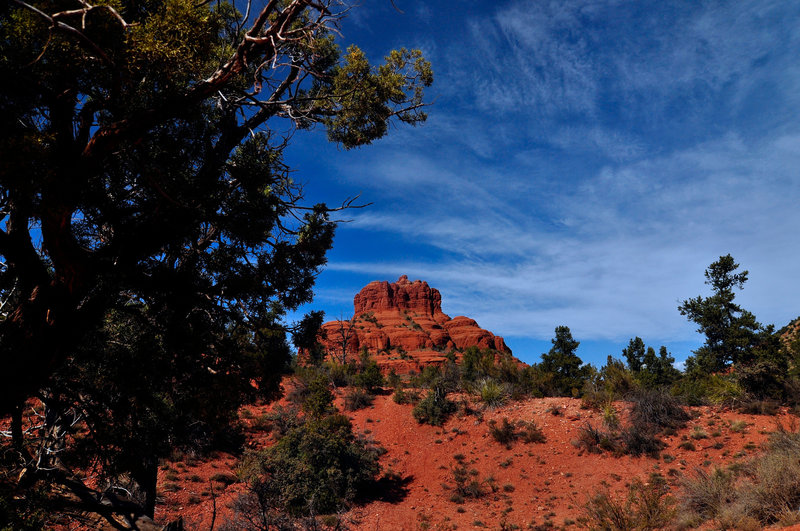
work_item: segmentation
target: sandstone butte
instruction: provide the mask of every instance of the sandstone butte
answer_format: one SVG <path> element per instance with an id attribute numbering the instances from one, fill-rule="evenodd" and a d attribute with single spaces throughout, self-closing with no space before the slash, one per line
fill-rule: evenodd
<path id="1" fill-rule="evenodd" d="M 409 281 L 407 275 L 403 275 L 395 282 L 375 281 L 362 288 L 354 298 L 354 316 L 349 320 L 330 321 L 323 324 L 318 339 L 328 357 L 341 361 L 343 353 L 348 361 L 355 361 L 364 347 L 373 356 L 384 372 L 394 371 L 400 374 L 418 371 L 427 365 L 444 363 L 446 354 L 453 352 L 459 361 L 464 350 L 470 347 L 495 350 L 498 355 L 511 355 L 511 351 L 506 345 L 503 338 L 479 327 L 475 320 L 462 316 L 451 318 L 441 310 L 442 297 L 439 291 L 421 280 Z"/>

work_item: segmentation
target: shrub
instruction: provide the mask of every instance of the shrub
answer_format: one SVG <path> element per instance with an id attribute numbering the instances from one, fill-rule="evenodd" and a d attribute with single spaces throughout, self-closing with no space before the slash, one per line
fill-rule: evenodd
<path id="1" fill-rule="evenodd" d="M 354 376 L 356 372 L 356 366 L 352 363 L 348 363 L 344 364 L 336 362 L 326 362 L 324 368 L 327 373 L 328 377 L 335 387 L 345 387 L 351 385 Z"/>
<path id="2" fill-rule="evenodd" d="M 371 393 L 376 389 L 384 385 L 384 379 L 375 359 L 370 357 L 368 353 L 364 353 L 361 358 L 361 362 L 357 373 L 352 377 L 353 384 Z"/>
<path id="3" fill-rule="evenodd" d="M 298 407 L 285 408 L 280 405 L 276 405 L 273 410 L 265 415 L 265 417 L 270 429 L 279 437 L 283 436 L 290 430 L 297 427 L 302 423 L 302 419 L 298 415 Z"/>
<path id="4" fill-rule="evenodd" d="M 418 402 L 412 410 L 412 414 L 419 423 L 425 423 L 437 426 L 442 425 L 456 409 L 455 403 L 448 399 L 444 390 L 436 386 L 429 391 L 425 398 Z"/>
<path id="5" fill-rule="evenodd" d="M 652 430 L 640 429 L 632 426 L 621 433 L 621 438 L 623 447 L 623 451 L 627 454 L 635 456 L 646 455 L 653 457 L 658 457 L 659 453 L 666 445 L 657 436 Z"/>
<path id="6" fill-rule="evenodd" d="M 663 390 L 643 390 L 632 396 L 631 424 L 638 429 L 649 426 L 654 426 L 659 431 L 666 428 L 677 429 L 684 426 L 690 417 L 676 398 Z"/>
<path id="7" fill-rule="evenodd" d="M 701 469 L 697 470 L 694 476 L 684 481 L 683 486 L 682 505 L 684 509 L 698 515 L 703 519 L 714 518 L 719 514 L 723 506 L 732 502 L 734 495 L 734 477 L 732 473 L 716 467 L 711 473 Z"/>
<path id="8" fill-rule="evenodd" d="M 754 415 L 762 415 L 773 416 L 778 414 L 780 410 L 780 404 L 773 400 L 763 400 L 753 399 L 742 402 L 739 409 L 742 413 Z"/>
<path id="9" fill-rule="evenodd" d="M 469 471 L 462 463 L 452 469 L 453 478 L 455 485 L 454 491 L 461 499 L 462 504 L 464 498 L 480 498 L 486 494 L 482 486 L 472 473 L 474 471 Z"/>
<path id="10" fill-rule="evenodd" d="M 333 414 L 320 418 L 310 420 L 291 430 L 273 446 L 263 451 L 247 453 L 240 466 L 240 475 L 250 483 L 250 494 L 257 503 L 257 509 L 265 514 L 287 512 L 291 515 L 328 514 L 343 509 L 364 488 L 373 483 L 380 470 L 378 462 L 379 449 L 354 436 L 350 421 L 345 415 Z"/>
<path id="11" fill-rule="evenodd" d="M 744 395 L 744 391 L 736 380 L 734 375 L 719 375 L 715 374 L 708 376 L 706 384 L 706 394 L 709 401 L 713 404 L 723 406 L 731 406 L 741 400 Z"/>
<path id="12" fill-rule="evenodd" d="M 579 438 L 574 443 L 579 449 L 584 449 L 590 453 L 602 453 L 602 451 L 616 451 L 618 448 L 613 436 L 594 427 L 591 423 L 587 423 L 579 428 Z"/>
<path id="13" fill-rule="evenodd" d="M 521 422 L 521 431 L 519 436 L 522 441 L 526 443 L 542 443 L 546 442 L 546 437 L 535 421 Z"/>
<path id="14" fill-rule="evenodd" d="M 318 374 L 308 384 L 308 393 L 302 404 L 302 409 L 307 413 L 313 417 L 320 418 L 335 411 L 333 404 L 333 395 L 329 386 L 329 379 L 322 374 Z"/>
<path id="15" fill-rule="evenodd" d="M 676 514 L 675 501 L 668 493 L 668 489 L 663 479 L 657 480 L 652 478 L 646 485 L 637 479 L 633 481 L 626 496 L 621 499 L 612 497 L 607 490 L 595 494 L 589 499 L 584 507 L 584 513 L 589 527 L 593 529 L 622 530 L 644 530 L 663 529 L 671 523 Z"/>
<path id="16" fill-rule="evenodd" d="M 362 389 L 352 389 L 344 396 L 344 406 L 347 411 L 356 411 L 371 406 L 374 400 L 374 397 L 366 391 Z"/>
<path id="17" fill-rule="evenodd" d="M 420 400 L 419 394 L 415 391 L 406 391 L 400 387 L 397 387 L 394 392 L 392 397 L 394 402 L 398 404 L 411 404 L 415 403 Z"/>
<path id="18" fill-rule="evenodd" d="M 507 418 L 504 417 L 500 426 L 498 428 L 496 421 L 492 420 L 489 421 L 489 433 L 496 441 L 510 449 L 513 442 L 520 436 L 516 431 L 515 425 L 509 422 Z"/>
<path id="19" fill-rule="evenodd" d="M 502 404 L 505 400 L 506 394 L 503 388 L 499 383 L 492 379 L 484 379 L 480 385 L 480 394 L 482 402 L 488 407 L 493 408 Z"/>

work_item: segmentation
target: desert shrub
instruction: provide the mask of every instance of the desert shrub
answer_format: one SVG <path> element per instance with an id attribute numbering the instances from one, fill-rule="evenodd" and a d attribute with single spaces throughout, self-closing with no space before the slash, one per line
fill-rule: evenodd
<path id="1" fill-rule="evenodd" d="M 352 389 L 347 392 L 344 397 L 344 406 L 347 411 L 355 411 L 366 408 L 372 405 L 374 398 L 370 393 L 363 389 L 355 388 L 357 389 Z"/>
<path id="2" fill-rule="evenodd" d="M 401 378 L 392 367 L 386 377 L 386 384 L 391 388 L 397 389 L 402 386 L 402 380 Z"/>
<path id="3" fill-rule="evenodd" d="M 757 415 L 762 415 L 773 416 L 778 414 L 780 410 L 780 403 L 774 400 L 766 399 L 749 399 L 751 400 L 746 400 L 740 403 L 739 411 L 746 414 Z"/>
<path id="4" fill-rule="evenodd" d="M 479 390 L 482 402 L 488 407 L 493 408 L 502 405 L 506 398 L 506 394 L 501 384 L 492 379 L 484 379 L 480 384 Z"/>
<path id="5" fill-rule="evenodd" d="M 334 361 L 330 361 L 325 363 L 323 367 L 333 385 L 337 387 L 345 387 L 351 385 L 353 382 L 353 378 L 357 370 L 355 363 L 347 363 L 343 364 Z"/>
<path id="6" fill-rule="evenodd" d="M 413 391 L 407 391 L 400 387 L 397 387 L 394 392 L 392 397 L 394 402 L 398 404 L 414 404 L 418 402 L 420 398 L 419 392 Z"/>
<path id="7" fill-rule="evenodd" d="M 433 389 L 435 387 L 445 387 L 441 385 L 441 375 L 439 367 L 432 365 L 428 365 L 422 369 L 422 371 L 417 375 L 411 377 L 411 383 L 413 387 Z"/>
<path id="8" fill-rule="evenodd" d="M 579 449 L 583 449 L 591 453 L 601 453 L 604 451 L 618 451 L 618 445 L 613 435 L 594 427 L 590 422 L 580 427 L 578 439 L 574 443 Z"/>
<path id="9" fill-rule="evenodd" d="M 731 504 L 735 497 L 734 482 L 735 478 L 732 472 L 715 467 L 710 473 L 702 469 L 698 469 L 692 477 L 684 480 L 682 496 L 682 510 L 697 514 L 704 520 L 716 517 L 724 506 Z"/>
<path id="10" fill-rule="evenodd" d="M 603 415 L 603 422 L 606 427 L 612 430 L 618 429 L 620 425 L 620 421 L 618 413 L 612 402 L 610 401 L 603 405 L 601 410 Z"/>
<path id="11" fill-rule="evenodd" d="M 476 474 L 472 474 L 463 464 L 459 464 L 451 469 L 455 485 L 454 494 L 460 498 L 460 502 L 456 501 L 456 496 L 451 497 L 451 501 L 458 503 L 463 503 L 464 498 L 479 498 L 485 495 L 486 493 L 482 485 L 476 478 Z"/>
<path id="12" fill-rule="evenodd" d="M 658 457 L 659 453 L 666 445 L 660 440 L 655 432 L 651 430 L 642 429 L 631 426 L 621 432 L 620 437 L 622 445 L 622 451 L 627 454 L 635 456 L 646 455 L 653 457 Z"/>
<path id="13" fill-rule="evenodd" d="M 494 419 L 489 421 L 489 434 L 498 442 L 504 445 L 508 448 L 512 447 L 512 443 L 518 439 L 519 435 L 514 424 L 510 423 L 508 419 L 504 417 L 499 427 Z"/>
<path id="14" fill-rule="evenodd" d="M 617 530 L 624 531 L 662 529 L 669 526 L 676 514 L 675 501 L 673 497 L 668 494 L 668 489 L 663 479 L 657 480 L 652 478 L 648 483 L 644 483 L 637 479 L 633 481 L 626 496 L 619 498 L 613 497 L 607 490 L 596 493 L 589 499 L 584 507 L 584 519 L 587 526 L 592 529 Z"/>
<path id="15" fill-rule="evenodd" d="M 739 402 L 745 395 L 744 390 L 738 382 L 733 374 L 720 375 L 716 374 L 708 376 L 705 386 L 706 397 L 712 404 L 722 406 L 732 406 Z"/>
<path id="16" fill-rule="evenodd" d="M 328 378 L 323 374 L 317 374 L 307 385 L 308 392 L 302 404 L 302 409 L 309 415 L 313 417 L 320 418 L 335 411 L 333 404 L 333 395 L 331 391 Z"/>
<path id="17" fill-rule="evenodd" d="M 521 430 L 518 437 L 525 443 L 542 443 L 546 442 L 546 437 L 543 432 L 538 426 L 535 421 L 520 422 Z"/>
<path id="18" fill-rule="evenodd" d="M 662 390 L 643 390 L 632 395 L 631 424 L 635 429 L 645 429 L 649 426 L 653 426 L 659 431 L 667 428 L 676 429 L 683 427 L 690 418 L 676 397 Z"/>
<path id="19" fill-rule="evenodd" d="M 456 409 L 455 403 L 448 399 L 444 390 L 436 386 L 428 392 L 428 394 L 413 407 L 412 414 L 419 423 L 425 423 L 437 426 L 442 425 Z"/>
<path id="20" fill-rule="evenodd" d="M 354 436 L 350 420 L 345 416 L 336 414 L 310 420 L 290 431 L 273 446 L 265 450 L 246 454 L 239 469 L 241 477 L 249 482 L 250 489 L 249 496 L 260 512 L 267 514 L 286 512 L 293 516 L 313 514 L 328 514 L 343 509 L 367 486 L 373 483 L 380 470 L 378 462 L 379 449 Z"/>
<path id="21" fill-rule="evenodd" d="M 302 419 L 298 415 L 298 407 L 285 408 L 280 405 L 276 405 L 273 410 L 265 415 L 266 422 L 274 433 L 281 438 L 284 435 L 290 430 L 297 427 L 302 423 Z"/>
<path id="22" fill-rule="evenodd" d="M 758 529 L 781 522 L 786 523 L 797 523 L 797 508 L 800 503 L 800 434 L 787 430 L 779 423 L 777 432 L 772 434 L 765 453 L 744 466 L 726 470 L 716 469 L 709 473 L 699 469 L 693 477 L 685 480 L 682 510 L 688 515 L 683 518 L 688 520 L 693 516 L 697 523 L 714 518 L 725 528 Z"/>

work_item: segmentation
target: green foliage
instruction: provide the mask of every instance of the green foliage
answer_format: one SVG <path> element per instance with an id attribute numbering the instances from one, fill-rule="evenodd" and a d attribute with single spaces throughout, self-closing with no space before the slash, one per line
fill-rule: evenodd
<path id="1" fill-rule="evenodd" d="M 756 320 L 754 315 L 734 303 L 735 296 L 734 288 L 742 289 L 748 278 L 748 271 L 735 272 L 739 266 L 729 254 L 711 264 L 705 272 L 706 282 L 712 289 L 712 295 L 705 298 L 701 296 L 683 301 L 679 308 L 680 313 L 698 325 L 698 331 L 706 336 L 706 342 L 687 362 L 687 372 L 691 373 L 695 368 L 705 374 L 722 371 L 732 363 L 749 363 L 755 358 L 757 345 L 761 342 L 762 327 Z"/>
<path id="2" fill-rule="evenodd" d="M 481 382 L 479 390 L 481 399 L 482 402 L 488 407 L 494 408 L 502 404 L 505 400 L 506 394 L 502 386 L 494 380 L 486 379 Z"/>
<path id="3" fill-rule="evenodd" d="M 250 486 L 250 496 L 254 497 L 261 512 L 267 515 L 284 511 L 292 515 L 325 514 L 341 510 L 374 481 L 380 470 L 378 462 L 379 450 L 363 441 L 354 437 L 349 419 L 343 415 L 333 414 L 307 421 L 286 433 L 275 445 L 261 452 L 250 452 L 244 456 L 240 469 L 240 475 Z"/>
<path id="4" fill-rule="evenodd" d="M 559 325 L 555 330 L 555 338 L 551 340 L 553 346 L 548 353 L 542 354 L 542 361 L 540 367 L 542 371 L 554 374 L 549 383 L 551 394 L 558 396 L 575 396 L 584 385 L 585 381 L 589 374 L 589 369 L 575 353 L 580 343 L 574 340 L 568 327 Z"/>
<path id="5" fill-rule="evenodd" d="M 430 65 L 417 50 L 390 51 L 383 66 L 372 66 L 355 46 L 343 55 L 333 40 L 341 16 L 336 3 L 270 2 L 247 19 L 229 2 L 111 0 L 85 9 L 61 2 L 33 0 L 5 5 L 0 11 L 0 121 L 5 126 L 0 143 L 0 202 L 7 218 L 0 232 L 0 289 L 10 318 L 0 322 L 0 373 L 6 376 L 0 412 L 7 415 L 32 396 L 42 397 L 49 414 L 43 433 L 59 433 L 59 440 L 35 445 L 40 453 L 24 465 L 49 467 L 54 443 L 69 466 L 96 459 L 111 483 L 131 479 L 147 493 L 146 511 L 152 513 L 155 501 L 155 464 L 171 445 L 203 450 L 216 443 L 235 445 L 231 427 L 239 404 L 255 398 L 275 399 L 289 360 L 286 315 L 311 300 L 313 285 L 332 244 L 335 226 L 325 204 L 308 205 L 282 158 L 287 129 L 326 125 L 330 138 L 348 148 L 371 143 L 387 133 L 389 124 L 424 122 L 423 90 L 433 82 Z M 297 345 L 309 349 L 322 315 L 314 314 L 298 326 Z M 309 410 L 312 416 L 324 415 L 323 399 Z M 362 384 L 371 389 L 377 382 L 372 373 Z M 78 410 L 82 416 L 78 424 L 69 424 Z"/>
<path id="6" fill-rule="evenodd" d="M 315 418 L 322 418 L 335 411 L 333 403 L 333 395 L 331 391 L 328 378 L 323 374 L 319 374 L 308 383 L 308 393 L 302 404 L 303 411 Z"/>
<path id="7" fill-rule="evenodd" d="M 426 120 L 427 116 L 421 109 L 423 102 L 423 88 L 432 85 L 433 75 L 430 63 L 425 60 L 419 50 L 394 50 L 385 58 L 386 63 L 376 69 L 370 65 L 365 55 L 358 47 L 350 45 L 340 67 L 334 69 L 331 92 L 340 96 L 325 103 L 322 108 L 331 112 L 331 118 L 325 120 L 329 139 L 349 148 L 370 143 L 373 139 L 385 136 L 390 117 L 396 116 L 400 121 L 414 125 Z M 391 104 L 400 101 L 407 102 L 406 108 L 398 112 Z"/>
<path id="8" fill-rule="evenodd" d="M 375 397 L 362 389 L 352 389 L 344 396 L 344 406 L 347 411 L 354 411 L 366 408 L 372 405 Z"/>
<path id="9" fill-rule="evenodd" d="M 456 409 L 455 403 L 448 399 L 446 391 L 438 386 L 434 386 L 427 394 L 424 398 L 415 405 L 412 411 L 413 417 L 420 423 L 425 423 L 436 426 L 442 425 Z"/>
<path id="10" fill-rule="evenodd" d="M 385 382 L 382 374 L 375 359 L 370 357 L 368 352 L 364 352 L 361 357 L 360 364 L 353 379 L 353 384 L 372 394 L 378 388 L 384 385 Z"/>

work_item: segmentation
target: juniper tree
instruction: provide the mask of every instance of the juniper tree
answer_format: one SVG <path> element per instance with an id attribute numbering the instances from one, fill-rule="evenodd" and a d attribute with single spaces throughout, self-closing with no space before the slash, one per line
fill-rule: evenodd
<path id="1" fill-rule="evenodd" d="M 147 491 L 147 510 L 152 513 L 156 459 L 171 445 L 205 437 L 214 423 L 223 423 L 249 394 L 271 394 L 287 355 L 285 314 L 311 299 L 314 282 L 335 234 L 330 212 L 345 206 L 307 205 L 281 154 L 293 131 L 321 125 L 330 139 L 347 149 L 368 144 L 385 135 L 391 122 L 415 124 L 425 121 L 423 90 L 433 81 L 430 65 L 417 50 L 392 50 L 381 66 L 373 66 L 356 46 L 342 52 L 333 36 L 348 7 L 335 0 L 267 0 L 263 2 L 199 2 L 192 0 L 9 0 L 0 9 L 0 229 L 0 374 L 4 374 L 0 413 L 18 415 L 25 400 L 36 395 L 47 404 L 48 419 L 64 427 L 67 419 L 108 424 L 107 437 L 96 431 L 98 445 L 114 448 L 115 462 L 103 469 L 134 472 Z M 146 445 L 134 438 L 113 439 L 130 430 L 150 441 Z"/>

